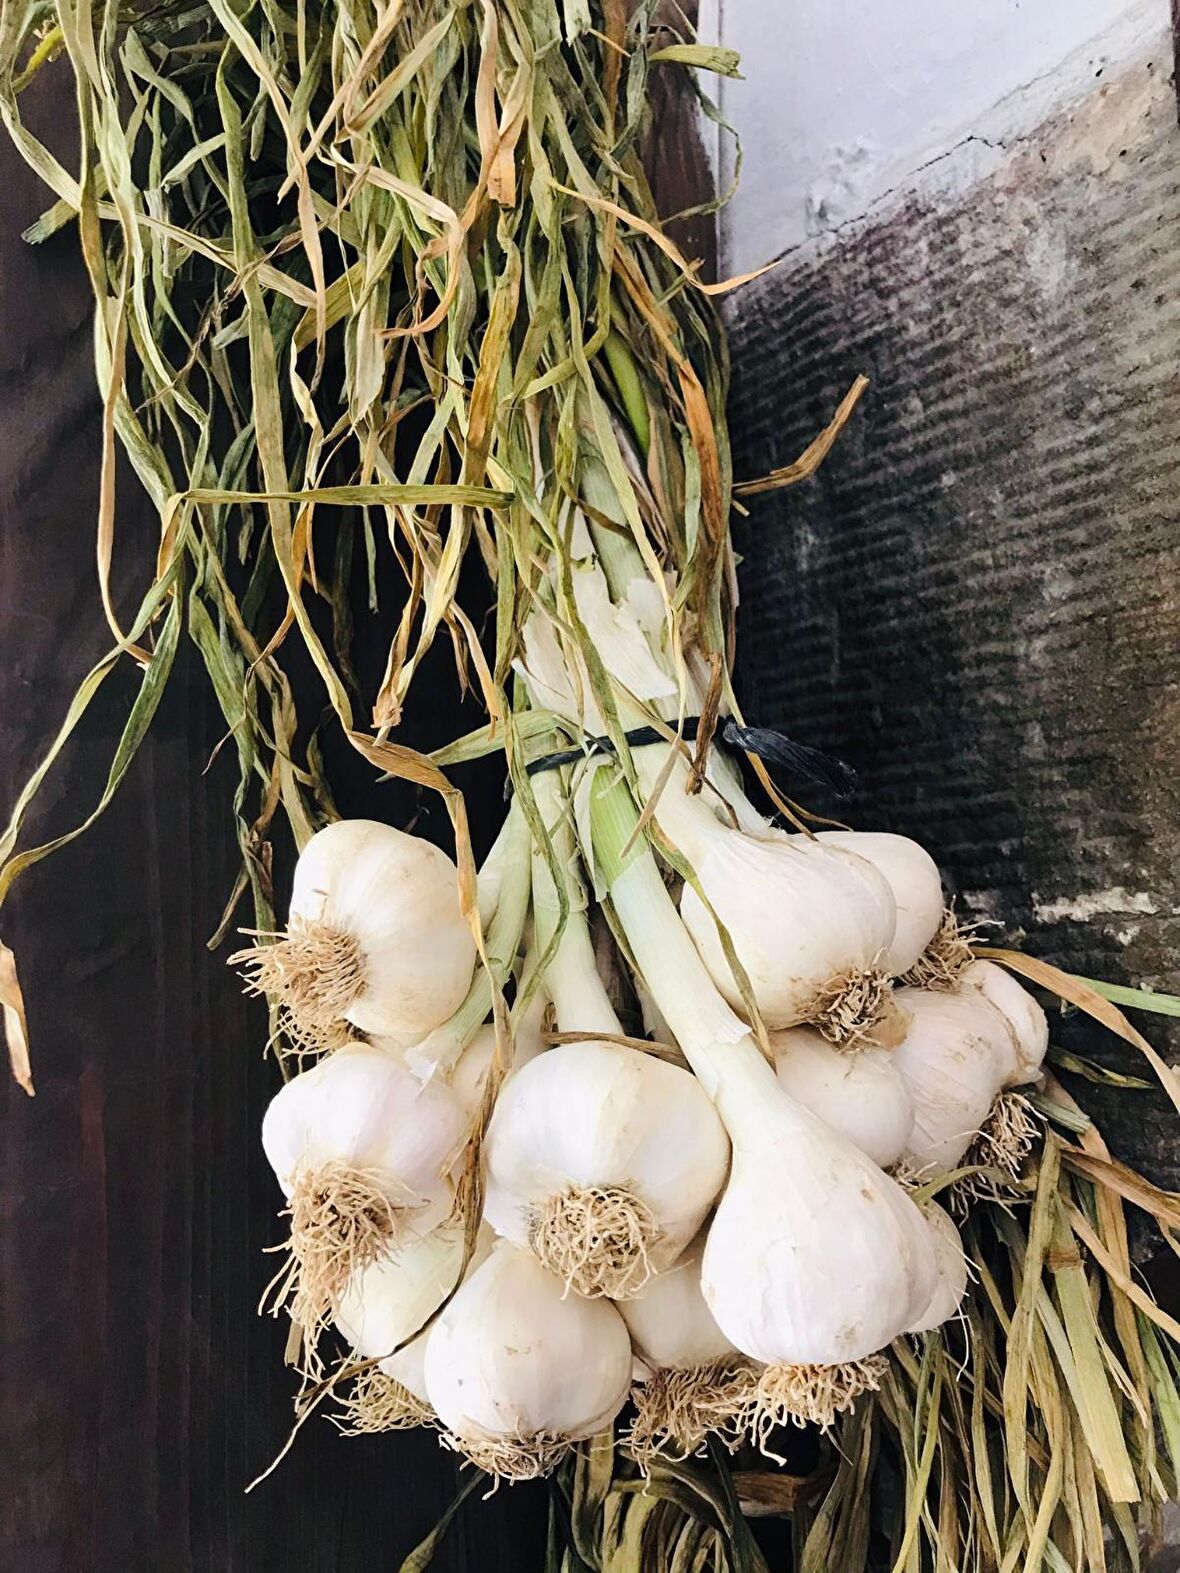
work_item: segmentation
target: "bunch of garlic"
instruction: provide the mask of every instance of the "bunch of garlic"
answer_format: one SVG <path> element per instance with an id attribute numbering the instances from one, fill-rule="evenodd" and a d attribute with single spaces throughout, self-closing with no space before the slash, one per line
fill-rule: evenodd
<path id="1" fill-rule="evenodd" d="M 626 1440 L 639 1460 L 695 1453 L 711 1435 L 730 1447 L 749 1435 L 769 1448 L 776 1425 L 827 1424 L 881 1380 L 891 1343 L 954 1317 L 968 1281 L 962 1246 L 950 1214 L 885 1171 L 935 1180 L 960 1164 L 1002 1092 L 1035 1078 L 1048 1041 L 1044 1014 L 1018 982 L 987 961 L 960 968 L 950 989 L 907 985 L 945 919 L 935 864 L 912 840 L 887 834 L 784 835 L 760 819 L 729 772 L 712 773 L 713 797 L 686 794 L 686 771 L 661 746 L 636 750 L 639 793 L 612 767 L 592 771 L 580 802 L 556 771 L 535 778 L 547 849 L 531 855 L 527 923 L 515 917 L 501 946 L 519 997 L 505 1061 L 504 1025 L 481 1020 L 489 1000 L 457 935 L 458 900 L 448 859 L 450 900 L 426 907 L 446 988 L 398 996 L 393 973 L 421 975 L 427 940 L 384 953 L 337 1019 L 353 1035 L 279 1091 L 264 1120 L 263 1144 L 289 1203 L 292 1258 L 276 1297 L 300 1323 L 309 1349 L 330 1320 L 351 1348 L 358 1379 L 345 1417 L 356 1430 L 434 1423 L 447 1445 L 507 1479 L 542 1473 L 633 1404 Z M 659 1044 L 629 1038 L 601 975 L 588 921 L 593 889 L 605 900 Z M 473 1256 L 455 1207 L 473 1123 L 488 1119 L 482 1142 L 484 1231 Z M 644 793 L 660 786 L 657 823 L 693 869 L 676 902 L 638 822 Z M 480 876 L 480 920 L 493 926 L 522 870 L 503 857 Z M 437 859 L 402 856 L 399 867 L 431 870 L 423 889 L 439 894 Z M 358 869 L 331 885 L 338 893 L 366 885 Z M 349 918 L 355 937 L 369 933 L 360 911 Z M 632 649 L 634 681 L 651 677 Z M 356 845 L 392 846 L 362 831 Z"/>

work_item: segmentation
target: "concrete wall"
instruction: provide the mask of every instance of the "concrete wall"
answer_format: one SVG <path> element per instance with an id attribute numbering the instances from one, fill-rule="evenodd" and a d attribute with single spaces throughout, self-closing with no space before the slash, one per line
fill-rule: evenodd
<path id="1" fill-rule="evenodd" d="M 987 150 L 987 161 L 935 186 L 915 174 L 835 233 L 798 243 L 779 268 L 739 293 L 730 307 L 734 369 L 733 422 L 737 475 L 752 477 L 791 460 L 824 423 L 856 372 L 873 379 L 862 406 L 816 480 L 754 500 L 744 526 L 739 670 L 750 718 L 842 754 L 861 770 L 862 793 L 846 812 L 859 824 L 915 833 L 939 858 L 964 909 L 1074 972 L 1180 991 L 1180 773 L 1180 505 L 1176 476 L 1180 449 L 1180 152 L 1170 38 L 1155 25 L 1047 118 Z M 1175 1186 L 1180 1166 L 1162 1099 L 1089 1087 L 1085 1094 L 1123 1152 Z M 1129 1058 L 1108 1038 L 1062 1022 L 1056 1035 L 1125 1068 Z M 750 262 L 751 230 L 737 205 L 731 213 L 725 266 Z M 1175 1058 L 1180 1041 L 1159 1018 L 1139 1018 Z M 794 179 L 781 204 L 782 237 L 807 183 Z M 783 122 L 800 110 L 781 95 Z"/>
<path id="2" fill-rule="evenodd" d="M 850 224 L 895 193 L 916 185 L 960 185 L 997 163 L 1001 143 L 1026 134 L 1168 29 L 1170 0 L 892 0 L 873 5 L 861 0 L 793 0 L 704 0 L 700 29 L 741 52 L 744 81 L 718 83 L 719 106 L 744 145 L 744 165 L 737 191 L 721 218 L 722 251 L 731 271 L 743 271 Z M 717 138 L 720 172 L 727 185 L 734 174 L 734 139 Z"/>

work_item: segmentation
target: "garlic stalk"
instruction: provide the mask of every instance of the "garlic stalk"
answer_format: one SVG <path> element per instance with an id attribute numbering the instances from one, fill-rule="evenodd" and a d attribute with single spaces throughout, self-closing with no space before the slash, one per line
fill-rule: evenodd
<path id="1" fill-rule="evenodd" d="M 460 907 L 457 870 L 449 857 L 432 843 L 372 820 L 340 820 L 317 832 L 305 846 L 296 866 L 286 933 L 230 958 L 247 969 L 251 987 L 277 1002 L 294 1039 L 301 1046 L 330 1048 L 348 1040 L 354 1028 L 408 1045 L 448 1018 L 469 988 L 476 952 L 473 936 Z"/>
<path id="2" fill-rule="evenodd" d="M 424 1370 L 427 1393 L 452 1446 L 498 1477 L 522 1480 L 549 1472 L 575 1442 L 593 1436 L 611 1421 L 626 1402 L 633 1358 L 626 1328 L 616 1309 L 605 1299 L 589 1300 L 571 1293 L 528 1252 L 502 1240 L 488 1260 L 468 1277 L 432 1328 L 426 1343 Z"/>
<path id="3" fill-rule="evenodd" d="M 499 1234 L 533 1249 L 541 1261 L 579 1293 L 620 1298 L 639 1289 L 650 1273 L 667 1267 L 693 1237 L 723 1184 L 728 1164 L 728 1140 L 715 1110 L 691 1074 L 634 1048 L 597 1040 L 593 1035 L 621 1036 L 621 1027 L 597 971 L 581 893 L 572 874 L 574 843 L 565 800 L 555 771 L 536 777 L 537 802 L 553 844 L 565 899 L 562 903 L 553 871 L 539 854 L 533 859 L 535 947 L 547 961 L 544 979 L 562 1033 L 587 1033 L 587 1041 L 556 1046 L 514 1074 L 502 1088 L 486 1136 L 487 1189 L 484 1214 Z M 563 904 L 567 915 L 560 933 L 557 927 Z"/>
<path id="4" fill-rule="evenodd" d="M 737 1351 L 715 1322 L 701 1290 L 701 1262 L 705 1243 L 703 1234 L 689 1246 L 672 1268 L 651 1278 L 637 1295 L 617 1305 L 631 1335 L 632 1346 L 643 1373 L 631 1392 L 635 1414 L 621 1441 L 643 1463 L 662 1455 L 682 1459 L 699 1452 L 712 1434 L 732 1449 L 740 1444 L 751 1427 L 758 1383 L 758 1367 Z"/>
<path id="5" fill-rule="evenodd" d="M 927 1307 L 936 1285 L 936 1265 L 928 1228 L 913 1201 L 865 1155 L 827 1127 L 780 1087 L 745 1025 L 720 997 L 674 909 L 649 849 L 637 832 L 637 814 L 624 781 L 600 769 L 590 795 L 595 855 L 631 953 L 696 1075 L 718 1109 L 734 1146 L 730 1177 L 708 1232 L 702 1271 L 702 1290 L 719 1327 L 741 1352 L 770 1366 L 759 1383 L 763 1414 L 782 1418 L 810 1399 L 820 1367 L 827 1394 L 844 1403 L 874 1377 L 875 1367 L 860 1370 L 859 1363 L 887 1345 Z"/>
<path id="6" fill-rule="evenodd" d="M 869 1046 L 852 1054 L 838 1049 L 812 1028 L 798 1027 L 769 1034 L 777 1078 L 783 1088 L 833 1130 L 844 1136 L 882 1168 L 893 1166 L 906 1149 L 915 1119 L 911 1095 L 889 1051 Z"/>
<path id="7" fill-rule="evenodd" d="M 291 1223 L 290 1260 L 275 1280 L 274 1307 L 288 1305 L 311 1346 L 353 1274 L 408 1238 L 429 1233 L 450 1211 L 452 1196 L 445 1170 L 465 1138 L 466 1116 L 460 1100 L 442 1083 L 421 1084 L 397 1054 L 371 1045 L 352 1044 L 338 1050 L 285 1084 L 271 1102 L 263 1119 L 262 1145 L 286 1196 Z"/>
<path id="8" fill-rule="evenodd" d="M 739 785 L 715 758 L 709 765 L 710 795 L 689 795 L 687 763 L 678 756 L 666 780 L 669 744 L 637 747 L 632 754 L 640 785 L 648 799 L 658 791 L 656 822 L 691 865 L 695 878 L 685 886 L 680 912 L 720 992 L 739 1010 L 745 1006 L 742 989 L 717 926 L 723 924 L 766 1026 L 779 1028 L 812 1021 L 835 1041 L 858 1041 L 872 1034 L 884 1043 L 890 1031 L 888 964 L 896 926 L 896 905 L 887 875 L 856 852 L 806 836 L 787 836 L 764 821 L 746 801 Z M 618 690 L 619 713 L 629 727 L 646 720 L 637 700 L 669 715 L 678 700 L 677 684 L 652 656 L 630 595 L 624 603 L 614 604 L 583 519 L 576 515 L 571 525 L 578 563 L 571 577 L 578 612 Z M 526 673 L 537 701 L 558 709 L 595 733 L 606 725 L 577 661 L 572 674 L 563 660 L 552 627 L 537 613 L 525 628 Z M 906 891 L 919 882 L 911 872 Z M 931 864 L 920 872 L 928 884 Z"/>
<path id="9" fill-rule="evenodd" d="M 924 1177 L 935 1177 L 956 1167 L 986 1120 L 997 1093 L 1016 1072 L 1017 1050 L 1007 1020 L 979 990 L 933 991 L 906 987 L 896 992 L 896 1003 L 910 1020 L 905 1036 L 894 1052 L 894 1063 L 909 1089 L 914 1108 L 914 1127 L 904 1156 L 909 1166 Z"/>
<path id="10" fill-rule="evenodd" d="M 514 800 L 493 850 L 494 868 L 486 884 L 480 871 L 481 911 L 495 909 L 485 929 L 486 967 L 481 965 L 471 979 L 467 993 L 453 1015 L 406 1051 L 407 1063 L 422 1077 L 449 1075 L 489 1017 L 493 1001 L 493 988 L 502 989 L 516 962 L 528 912 L 530 888 L 530 831 L 519 805 Z"/>

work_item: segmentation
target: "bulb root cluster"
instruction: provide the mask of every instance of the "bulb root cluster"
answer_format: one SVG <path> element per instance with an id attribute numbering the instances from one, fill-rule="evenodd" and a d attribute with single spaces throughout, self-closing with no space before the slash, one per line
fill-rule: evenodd
<path id="1" fill-rule="evenodd" d="M 286 933 L 254 935 L 262 942 L 234 953 L 229 962 L 243 970 L 249 992 L 264 995 L 280 1007 L 282 1029 L 300 1055 L 341 1046 L 352 1035 L 343 1017 L 364 987 L 364 957 L 357 939 L 347 931 L 329 924 L 294 919 Z"/>
<path id="2" fill-rule="evenodd" d="M 956 988 L 964 970 L 975 959 L 971 944 L 974 933 L 973 926 L 961 924 L 953 909 L 946 908 L 939 927 L 922 955 L 910 970 L 898 981 L 904 985 L 933 990 L 949 991 Z"/>
<path id="3" fill-rule="evenodd" d="M 963 1159 L 965 1167 L 978 1166 L 986 1172 L 965 1175 L 956 1181 L 951 1190 L 951 1209 L 963 1217 L 975 1201 L 1007 1204 L 1020 1193 L 1020 1175 L 1025 1162 L 1035 1147 L 1040 1131 L 1029 1100 L 1018 1092 L 1006 1091 L 998 1096 L 986 1121 Z"/>
<path id="4" fill-rule="evenodd" d="M 757 1444 L 766 1457 L 777 1458 L 767 1445 L 774 1428 L 790 1424 L 801 1428 L 810 1423 L 830 1430 L 838 1416 L 851 1410 L 857 1399 L 865 1393 L 878 1391 L 888 1367 L 887 1356 L 879 1354 L 854 1362 L 832 1365 L 805 1364 L 768 1366 L 760 1374 L 757 1390 L 757 1409 L 753 1430 Z"/>
<path id="5" fill-rule="evenodd" d="M 437 1420 L 430 1406 L 411 1392 L 399 1382 L 376 1367 L 369 1367 L 358 1374 L 347 1397 L 341 1400 L 341 1412 L 333 1420 L 343 1435 L 352 1436 L 433 1426 Z"/>
<path id="6" fill-rule="evenodd" d="M 649 1254 L 661 1234 L 651 1209 L 631 1191 L 620 1187 L 584 1187 L 572 1185 L 546 1199 L 534 1214 L 530 1236 L 531 1247 L 540 1262 L 562 1280 L 567 1289 L 591 1298 L 625 1299 L 640 1292 L 653 1272 Z"/>
<path id="7" fill-rule="evenodd" d="M 816 993 L 806 1013 L 806 1020 L 831 1042 L 847 1050 L 867 1046 L 885 1046 L 881 1039 L 890 1037 L 892 980 L 884 970 L 874 967 L 848 971 L 835 976 Z"/>
<path id="8" fill-rule="evenodd" d="M 661 1458 L 680 1461 L 702 1452 L 710 1436 L 716 1436 L 731 1453 L 739 1447 L 753 1429 L 757 1413 L 759 1368 L 752 1362 L 736 1354 L 702 1366 L 683 1369 L 669 1367 L 656 1370 L 647 1381 L 632 1388 L 634 1418 L 620 1439 L 643 1469 Z"/>
<path id="9" fill-rule="evenodd" d="M 551 1473 L 573 1448 L 572 1440 L 552 1432 L 542 1432 L 526 1435 L 460 1435 L 444 1430 L 441 1435 L 441 1443 L 493 1477 L 497 1483 L 501 1481 L 517 1482 L 541 1478 Z"/>
<path id="10" fill-rule="evenodd" d="M 262 1301 L 277 1315 L 285 1307 L 303 1334 L 304 1358 L 315 1363 L 314 1348 L 352 1275 L 386 1254 L 401 1234 L 407 1214 L 420 1204 L 420 1199 L 391 1180 L 383 1171 L 357 1168 L 338 1160 L 298 1173 L 283 1215 L 290 1217 L 290 1234 L 283 1265 L 270 1283 Z"/>

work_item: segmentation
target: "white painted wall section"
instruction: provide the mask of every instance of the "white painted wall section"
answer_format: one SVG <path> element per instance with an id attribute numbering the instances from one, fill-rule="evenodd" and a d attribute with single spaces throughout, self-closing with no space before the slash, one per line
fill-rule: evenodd
<path id="1" fill-rule="evenodd" d="M 956 151 L 956 170 L 942 173 L 960 184 L 994 166 L 1008 141 L 1030 130 L 1124 62 L 1169 45 L 1169 0 L 702 0 L 701 34 L 739 50 L 745 80 L 720 82 L 720 108 L 742 137 L 745 159 L 739 191 L 722 217 L 722 249 L 726 271 L 743 271 L 860 218 L 892 193 L 926 180 L 948 154 Z M 722 141 L 720 159 L 722 177 L 732 173 L 732 153 Z"/>

